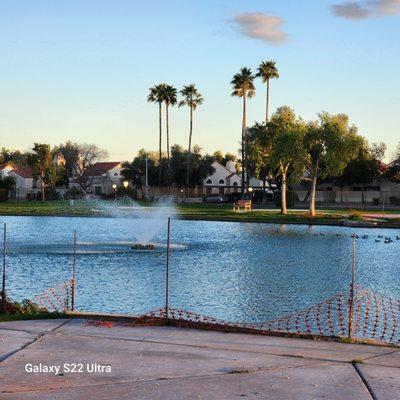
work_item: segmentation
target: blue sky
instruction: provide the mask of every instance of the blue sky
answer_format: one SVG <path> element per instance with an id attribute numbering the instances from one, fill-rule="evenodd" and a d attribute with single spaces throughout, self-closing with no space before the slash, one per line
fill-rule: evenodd
<path id="1" fill-rule="evenodd" d="M 131 159 L 139 148 L 156 149 L 158 140 L 157 107 L 146 102 L 148 88 L 157 83 L 166 82 L 180 88 L 185 84 L 195 83 L 206 100 L 195 114 L 194 141 L 207 151 L 221 150 L 235 152 L 239 148 L 241 113 L 240 100 L 230 97 L 230 79 L 243 65 L 255 69 L 260 61 L 274 59 L 282 77 L 271 84 L 271 108 L 290 104 L 304 119 L 313 119 L 319 111 L 346 112 L 369 141 L 385 141 L 392 151 L 400 139 L 400 53 L 398 41 L 400 34 L 400 16 L 397 9 L 398 0 L 361 0 L 351 4 L 338 0 L 202 1 L 111 1 L 72 0 L 60 2 L 40 0 L 2 0 L 0 4 L 0 51 L 2 55 L 0 66 L 0 146 L 28 149 L 34 141 L 58 144 L 69 139 L 79 142 L 94 142 L 108 149 L 111 160 Z M 278 19 L 278 39 L 250 37 L 235 21 L 244 14 L 260 13 Z M 171 142 L 187 146 L 188 110 L 177 108 L 171 111 Z M 256 97 L 249 102 L 248 122 L 263 120 L 265 103 L 265 87 L 258 81 Z"/>

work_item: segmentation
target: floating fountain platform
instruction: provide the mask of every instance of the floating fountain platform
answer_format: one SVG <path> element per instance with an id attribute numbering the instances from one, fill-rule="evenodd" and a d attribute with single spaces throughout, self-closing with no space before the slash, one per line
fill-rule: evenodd
<path id="1" fill-rule="evenodd" d="M 143 244 L 137 243 L 132 246 L 131 245 L 131 249 L 136 250 L 153 250 L 155 249 L 155 245 L 150 243 L 146 244 Z"/>

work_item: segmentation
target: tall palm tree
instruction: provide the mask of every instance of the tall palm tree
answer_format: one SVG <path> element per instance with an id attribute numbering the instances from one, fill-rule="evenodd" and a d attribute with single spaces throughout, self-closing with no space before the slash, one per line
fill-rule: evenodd
<path id="1" fill-rule="evenodd" d="M 271 60 L 269 61 L 262 61 L 258 68 L 256 76 L 262 79 L 263 83 L 267 83 L 266 100 L 266 113 L 265 122 L 267 123 L 269 119 L 269 97 L 270 79 L 274 79 L 274 78 L 278 79 L 279 77 L 278 69 L 276 67 L 276 62 L 275 62 Z"/>
<path id="2" fill-rule="evenodd" d="M 254 81 L 255 77 L 250 69 L 245 67 L 246 68 L 241 68 L 240 72 L 234 75 L 231 82 L 233 89 L 231 96 L 241 97 L 243 102 L 242 121 L 242 141 L 241 145 L 242 155 L 242 185 L 241 190 L 242 198 L 244 198 L 245 181 L 249 178 L 246 176 L 247 168 L 247 134 L 246 111 L 246 98 L 251 98 L 255 96 L 255 90 Z"/>
<path id="3" fill-rule="evenodd" d="M 159 188 L 161 187 L 162 171 L 162 104 L 164 100 L 164 95 L 166 84 L 159 84 L 154 86 L 149 89 L 149 93 L 147 99 L 148 102 L 158 103 L 159 109 L 159 166 L 158 164 L 159 172 Z"/>
<path id="4" fill-rule="evenodd" d="M 190 168 L 191 156 L 192 136 L 193 130 L 193 112 L 198 106 L 202 104 L 204 100 L 202 96 L 198 91 L 194 84 L 184 86 L 180 93 L 182 95 L 183 99 L 179 101 L 178 107 L 187 106 L 189 107 L 190 124 L 189 131 L 188 156 L 187 162 L 186 181 L 186 197 L 188 197 L 189 185 Z"/>
<path id="5" fill-rule="evenodd" d="M 166 115 L 166 128 L 167 146 L 167 150 L 168 172 L 168 180 L 170 177 L 170 156 L 169 133 L 169 108 L 170 106 L 174 106 L 177 102 L 177 89 L 174 87 L 170 85 L 165 85 L 165 88 L 163 92 L 163 99 L 165 103 Z"/>

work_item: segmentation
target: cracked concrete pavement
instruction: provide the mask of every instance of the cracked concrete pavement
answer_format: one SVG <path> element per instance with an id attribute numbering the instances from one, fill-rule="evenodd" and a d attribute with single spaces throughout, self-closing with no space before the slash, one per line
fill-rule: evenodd
<path id="1" fill-rule="evenodd" d="M 0 322 L 0 400 L 19 399 L 111 399 L 232 399 L 241 397 L 251 399 L 385 399 L 400 399 L 400 349 L 388 347 L 227 333 L 163 327 L 132 327 L 117 323 L 110 327 L 93 325 L 82 319 L 49 320 Z M 89 365 L 93 363 L 111 366 L 111 372 L 87 372 L 84 367 L 82 372 L 70 373 L 64 371 L 60 374 L 30 373 L 25 370 L 25 364 L 62 366 L 66 363 Z M 357 368 L 351 363 L 357 359 Z"/>

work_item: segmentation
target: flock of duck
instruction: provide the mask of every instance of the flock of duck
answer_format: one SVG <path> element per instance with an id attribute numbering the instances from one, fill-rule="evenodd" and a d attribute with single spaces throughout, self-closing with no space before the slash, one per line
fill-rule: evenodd
<path id="1" fill-rule="evenodd" d="M 378 243 L 382 242 L 386 244 L 393 243 L 395 239 L 396 240 L 396 241 L 400 241 L 400 236 L 396 235 L 394 240 L 389 236 L 377 235 L 377 238 L 374 238 L 375 242 Z M 359 236 L 358 234 L 352 233 L 351 238 L 359 239 L 360 238 L 365 240 L 370 238 L 370 236 L 366 234 Z M 319 233 L 314 233 L 314 236 L 323 236 L 327 234 L 321 232 Z M 344 234 L 337 233 L 334 235 L 339 236 L 346 236 L 348 235 Z"/>

